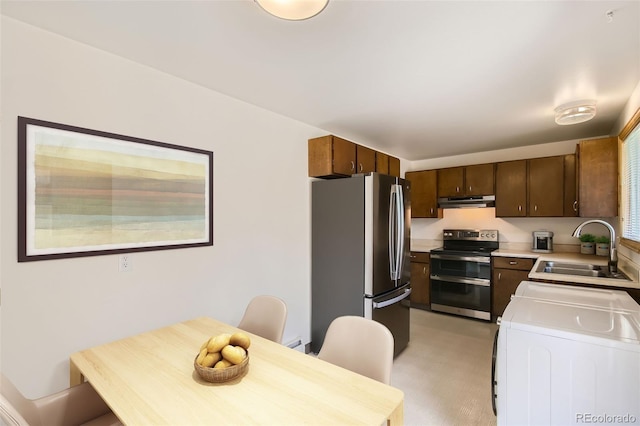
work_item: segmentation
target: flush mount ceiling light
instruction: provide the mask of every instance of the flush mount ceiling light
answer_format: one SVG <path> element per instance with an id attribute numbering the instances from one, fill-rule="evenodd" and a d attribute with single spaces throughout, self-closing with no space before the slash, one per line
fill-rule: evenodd
<path id="1" fill-rule="evenodd" d="M 555 122 L 559 125 L 570 125 L 585 122 L 592 119 L 596 114 L 596 101 L 592 100 L 584 100 L 580 101 L 576 101 L 564 104 L 555 109 Z"/>
<path id="2" fill-rule="evenodd" d="M 326 6 L 329 0 L 254 0 L 258 5 L 267 12 L 276 17 L 287 20 L 303 20 L 308 19 L 320 13 Z"/>

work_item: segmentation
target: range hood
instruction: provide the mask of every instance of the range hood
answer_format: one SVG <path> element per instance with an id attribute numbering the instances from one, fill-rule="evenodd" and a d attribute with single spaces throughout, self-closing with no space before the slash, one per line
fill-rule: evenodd
<path id="1" fill-rule="evenodd" d="M 495 207 L 495 195 L 487 195 L 485 196 L 479 196 L 457 197 L 438 198 L 438 206 L 443 209 L 450 208 L 462 208 L 485 207 Z"/>

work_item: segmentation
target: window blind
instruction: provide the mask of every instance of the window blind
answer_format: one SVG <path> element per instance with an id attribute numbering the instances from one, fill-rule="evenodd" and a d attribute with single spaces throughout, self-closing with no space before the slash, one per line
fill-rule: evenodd
<path id="1" fill-rule="evenodd" d="M 623 160 L 622 189 L 623 195 L 622 200 L 623 206 L 622 231 L 623 237 L 629 239 L 640 242 L 640 138 L 640 126 L 636 126 L 626 139 L 623 145 Z"/>

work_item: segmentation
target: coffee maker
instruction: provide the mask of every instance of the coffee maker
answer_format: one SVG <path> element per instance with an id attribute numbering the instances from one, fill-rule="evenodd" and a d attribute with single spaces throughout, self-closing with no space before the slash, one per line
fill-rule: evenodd
<path id="1" fill-rule="evenodd" d="M 553 253 L 553 232 L 547 231 L 533 231 L 533 245 L 532 250 L 533 252 L 548 253 Z"/>

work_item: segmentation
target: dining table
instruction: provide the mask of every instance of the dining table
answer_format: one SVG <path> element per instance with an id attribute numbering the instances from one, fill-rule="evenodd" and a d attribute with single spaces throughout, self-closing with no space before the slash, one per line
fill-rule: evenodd
<path id="1" fill-rule="evenodd" d="M 254 334 L 245 331 L 252 341 L 248 349 L 249 363 L 246 373 L 227 382 L 214 383 L 203 380 L 195 371 L 194 362 L 202 344 L 211 337 L 224 333 L 232 334 L 243 330 L 209 317 L 199 317 L 73 353 L 70 357 L 70 385 L 88 381 L 108 405 L 123 424 L 132 426 L 143 425 L 193 426 L 198 425 L 249 425 L 253 424 L 286 425 L 310 424 L 315 425 L 402 425 L 404 395 L 401 390 Z"/>

